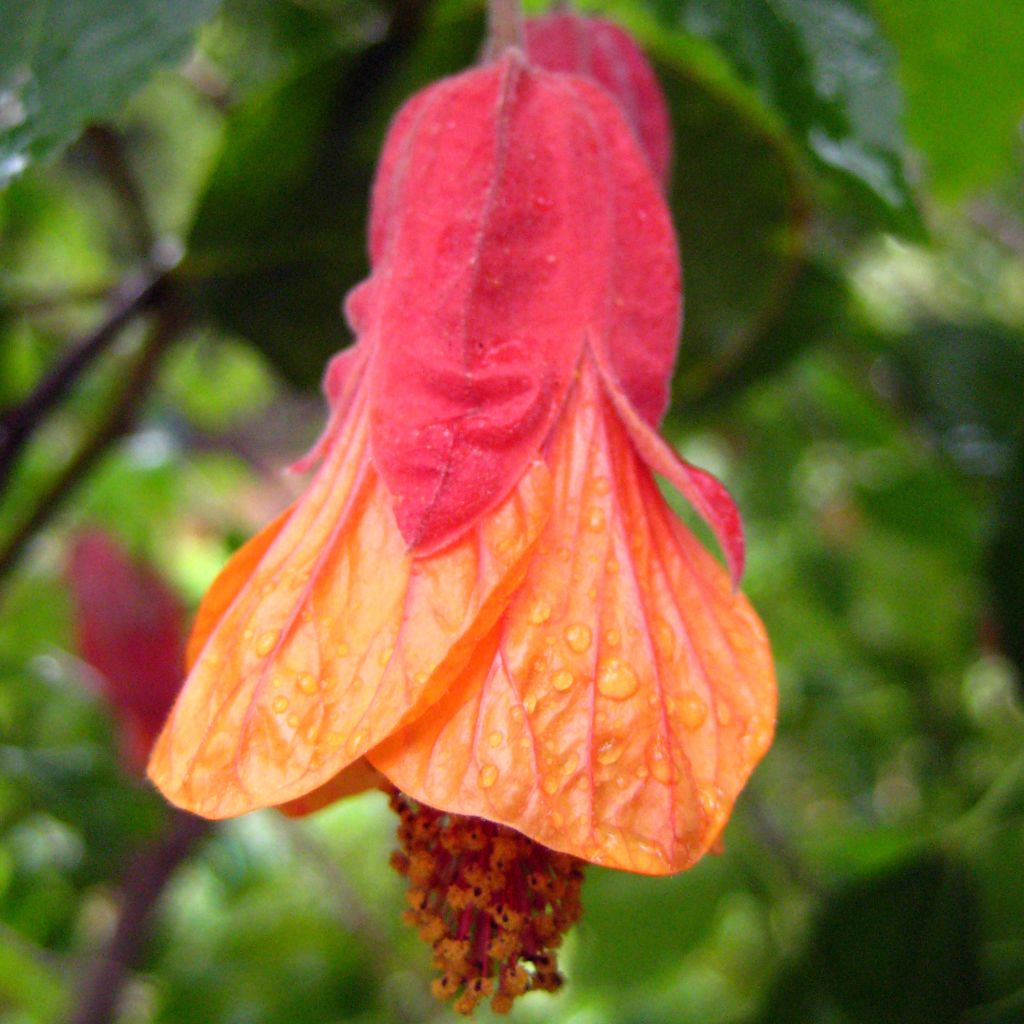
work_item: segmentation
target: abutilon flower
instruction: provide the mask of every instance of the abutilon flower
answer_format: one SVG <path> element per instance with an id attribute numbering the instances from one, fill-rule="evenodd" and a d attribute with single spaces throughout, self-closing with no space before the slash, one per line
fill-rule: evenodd
<path id="1" fill-rule="evenodd" d="M 305 495 L 232 557 L 201 605 L 188 650 L 190 674 L 151 759 L 150 776 L 173 803 L 213 818 L 270 806 L 301 814 L 373 784 L 388 788 L 401 820 L 395 865 L 411 880 L 409 919 L 433 945 L 437 993 L 467 1013 L 485 995 L 499 1011 L 526 989 L 558 987 L 554 948 L 578 915 L 582 860 L 653 875 L 688 868 L 714 844 L 747 777 L 770 743 L 776 703 L 772 664 L 762 625 L 734 584 L 743 569 L 743 540 L 735 506 L 715 478 L 678 458 L 655 431 L 668 399 L 680 320 L 680 272 L 673 230 L 652 164 L 611 94 L 583 76 L 543 70 L 512 48 L 493 63 L 434 84 L 408 102 L 392 124 L 374 186 L 369 240 L 372 274 L 348 296 L 346 311 L 358 342 L 331 362 L 324 381 L 331 411 L 325 432 L 302 466 L 319 465 Z M 733 578 L 671 512 L 651 473 L 664 475 L 712 526 Z"/>
<path id="2" fill-rule="evenodd" d="M 175 593 L 150 566 L 130 558 L 115 540 L 99 529 L 89 529 L 78 534 L 70 547 L 65 573 L 73 603 L 73 621 L 78 654 L 95 670 L 102 693 L 116 714 L 125 765 L 132 771 L 141 772 L 180 688 L 185 662 L 185 609 Z"/>

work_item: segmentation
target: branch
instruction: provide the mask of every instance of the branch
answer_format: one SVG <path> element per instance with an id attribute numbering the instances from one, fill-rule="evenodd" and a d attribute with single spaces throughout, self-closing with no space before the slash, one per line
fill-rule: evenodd
<path id="1" fill-rule="evenodd" d="M 139 855 L 126 874 L 122 889 L 118 922 L 106 948 L 83 981 L 80 1001 L 68 1024 L 108 1024 L 112 1021 L 120 993 L 129 971 L 140 959 L 149 931 L 153 910 L 173 872 L 188 855 L 196 843 L 210 828 L 209 822 L 180 811 L 174 811 L 166 835 Z"/>
<path id="2" fill-rule="evenodd" d="M 11 472 L 22 450 L 52 408 L 62 400 L 79 378 L 114 341 L 125 324 L 154 304 L 166 279 L 168 268 L 158 267 L 153 270 L 129 277 L 116 289 L 106 317 L 92 332 L 73 345 L 68 353 L 23 403 L 4 415 L 0 435 L 0 495 L 4 491 Z"/>
<path id="3" fill-rule="evenodd" d="M 162 302 L 159 315 L 143 348 L 114 403 L 93 434 L 82 446 L 71 461 L 38 501 L 28 516 L 0 548 L 0 578 L 10 571 L 21 555 L 32 536 L 47 523 L 107 448 L 111 444 L 130 430 L 138 407 L 151 386 L 161 357 L 167 347 L 178 335 L 186 323 L 184 312 L 172 297 Z"/>

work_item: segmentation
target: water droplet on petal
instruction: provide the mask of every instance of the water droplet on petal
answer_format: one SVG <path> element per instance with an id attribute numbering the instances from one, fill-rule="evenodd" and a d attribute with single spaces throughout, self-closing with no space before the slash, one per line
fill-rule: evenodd
<path id="1" fill-rule="evenodd" d="M 289 705 L 289 701 L 288 698 L 282 695 L 275 698 L 272 703 L 272 708 L 275 713 L 280 714 L 286 711 Z"/>
<path id="2" fill-rule="evenodd" d="M 684 728 L 689 732 L 697 731 L 706 719 L 708 712 L 708 707 L 705 701 L 697 694 L 693 692 L 689 692 L 681 697 L 678 702 L 678 717 Z"/>
<path id="3" fill-rule="evenodd" d="M 594 491 L 599 495 L 605 495 L 609 493 L 611 486 L 609 479 L 604 476 L 599 476 L 594 479 Z"/>
<path id="4" fill-rule="evenodd" d="M 723 700 L 718 700 L 716 708 L 716 718 L 720 725 L 725 726 L 730 725 L 733 719 L 733 714 L 732 709 L 728 703 Z"/>
<path id="5" fill-rule="evenodd" d="M 496 730 L 491 732 L 488 738 L 488 742 L 491 747 L 494 748 L 500 747 L 503 742 L 504 738 L 501 731 Z"/>
<path id="6" fill-rule="evenodd" d="M 608 645 L 613 647 L 619 645 L 621 641 L 621 635 L 617 629 L 611 628 L 605 632 L 605 641 Z"/>
<path id="7" fill-rule="evenodd" d="M 661 617 L 657 617 L 654 622 L 654 638 L 657 649 L 663 658 L 670 662 L 674 658 L 676 639 L 675 634 L 670 624 Z"/>
<path id="8" fill-rule="evenodd" d="M 572 673 L 567 670 L 563 669 L 556 672 L 552 680 L 552 685 L 555 690 L 560 692 L 564 692 L 571 688 L 574 682 L 574 677 Z"/>
<path id="9" fill-rule="evenodd" d="M 359 730 L 350 738 L 348 746 L 353 752 L 363 747 L 367 739 L 367 734 L 365 730 Z"/>
<path id="10" fill-rule="evenodd" d="M 289 727 L 293 728 L 293 729 L 297 727 L 299 723 L 299 717 L 295 712 L 289 714 L 286 720 Z"/>
<path id="11" fill-rule="evenodd" d="M 674 781 L 674 771 L 663 740 L 659 737 L 653 741 L 648 750 L 648 764 L 652 775 L 660 783 L 668 785 Z"/>
<path id="12" fill-rule="evenodd" d="M 339 657 L 347 657 L 350 653 L 350 648 L 348 644 L 342 641 L 338 646 L 337 653 Z"/>
<path id="13" fill-rule="evenodd" d="M 307 695 L 312 695 L 318 690 L 318 684 L 316 678 L 312 675 L 308 673 L 303 673 L 299 678 L 297 684 L 300 691 Z"/>
<path id="14" fill-rule="evenodd" d="M 559 785 L 558 779 L 553 776 L 549 776 L 542 781 L 542 788 L 545 793 L 550 796 L 557 792 Z"/>
<path id="15" fill-rule="evenodd" d="M 535 605 L 531 611 L 529 617 L 530 622 L 536 625 L 542 624 L 546 622 L 550 619 L 552 612 L 551 605 L 543 601 Z"/>
<path id="16" fill-rule="evenodd" d="M 563 763 L 561 769 L 562 775 L 567 777 L 573 774 L 576 770 L 579 764 L 579 757 L 575 752 L 571 752 Z"/>
<path id="17" fill-rule="evenodd" d="M 483 788 L 489 788 L 494 785 L 498 778 L 499 772 L 497 767 L 492 764 L 487 764 L 480 770 L 478 778 L 479 785 Z"/>
<path id="18" fill-rule="evenodd" d="M 622 743 L 614 737 L 608 737 L 602 741 L 597 748 L 595 756 L 599 764 L 606 765 L 610 765 L 614 763 L 621 757 L 624 747 Z"/>
<path id="19" fill-rule="evenodd" d="M 587 525 L 589 529 L 595 532 L 600 532 L 604 530 L 606 522 L 605 514 L 602 509 L 594 507 L 590 510 L 587 517 Z"/>
<path id="20" fill-rule="evenodd" d="M 378 656 L 378 663 L 381 668 L 387 667 L 394 651 L 394 646 L 388 645 L 381 649 Z"/>
<path id="21" fill-rule="evenodd" d="M 722 790 L 716 785 L 709 783 L 703 783 L 698 786 L 698 798 L 702 808 L 707 815 L 712 816 L 716 815 L 721 809 L 721 802 L 724 795 Z"/>
<path id="22" fill-rule="evenodd" d="M 625 700 L 633 696 L 639 688 L 639 680 L 632 667 L 620 659 L 612 657 L 602 662 L 599 668 L 597 683 L 598 690 L 603 696 L 616 700 Z"/>
<path id="23" fill-rule="evenodd" d="M 578 653 L 584 653 L 589 649 L 592 639 L 592 631 L 586 624 L 578 623 L 566 627 L 565 634 L 566 641 L 571 650 Z"/>
<path id="24" fill-rule="evenodd" d="M 537 703 L 536 695 L 530 694 L 525 697 L 523 702 L 525 709 L 528 714 L 533 714 L 536 709 Z"/>

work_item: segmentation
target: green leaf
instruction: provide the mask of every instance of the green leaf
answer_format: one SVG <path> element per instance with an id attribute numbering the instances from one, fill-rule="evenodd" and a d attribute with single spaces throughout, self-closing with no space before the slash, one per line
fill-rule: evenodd
<path id="1" fill-rule="evenodd" d="M 220 0 L 75 0 L 71 2 L 48 2 L 44 0 L 0 0 L 0 186 L 35 161 L 51 156 L 70 143 L 88 121 L 111 116 L 144 83 L 155 68 L 178 61 L 187 53 L 195 27 L 215 14 Z"/>
<path id="2" fill-rule="evenodd" d="M 714 0 L 654 0 L 664 20 L 717 43 L 742 76 L 756 87 L 765 102 L 782 116 L 813 159 L 854 203 L 890 229 L 918 235 L 922 228 L 904 171 L 900 94 L 893 77 L 893 55 L 863 0 L 741 0 L 729 3 Z"/>
<path id="3" fill-rule="evenodd" d="M 963 1013 L 977 1002 L 980 988 L 977 943 L 978 907 L 973 881 L 964 867 L 937 854 L 925 853 L 879 874 L 854 880 L 834 894 L 825 906 L 799 959 L 781 974 L 768 999 L 760 1020 L 767 1024 L 958 1024 Z"/>
<path id="4" fill-rule="evenodd" d="M 906 127 L 911 140 L 924 151 L 929 179 L 940 196 L 953 199 L 990 184 L 1020 164 L 1019 124 L 1024 114 L 1024 95 L 1019 84 L 1024 80 L 1024 34 L 1021 30 L 1022 10 L 1018 0 L 987 0 L 983 3 L 964 4 L 958 0 L 870 0 L 899 54 L 899 73 L 907 99 Z"/>
<path id="5" fill-rule="evenodd" d="M 996 631 L 1005 654 L 1015 663 L 1020 680 L 1024 684 L 1024 631 L 1020 628 L 1024 620 L 1024 431 L 1022 431 L 1008 464 L 997 505 L 995 531 L 990 550 L 988 562 L 989 577 Z"/>
<path id="6" fill-rule="evenodd" d="M 898 341 L 894 357 L 895 380 L 901 399 L 966 471 L 982 475 L 998 475 L 1007 464 L 1013 439 L 1024 425 L 1020 399 L 1020 383 L 1024 378 L 1024 346 L 1021 336 L 995 324 L 925 324 Z"/>

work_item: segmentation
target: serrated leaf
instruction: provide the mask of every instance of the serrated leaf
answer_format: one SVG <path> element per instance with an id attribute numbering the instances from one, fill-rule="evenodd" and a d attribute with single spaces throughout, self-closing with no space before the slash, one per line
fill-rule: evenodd
<path id="1" fill-rule="evenodd" d="M 186 54 L 196 27 L 216 13 L 220 0 L 79 0 L 57 3 L 40 0 L 0 0 L 0 186 L 31 164 L 59 152 L 90 121 L 111 116 L 141 86 L 156 68 L 175 62 Z"/>

